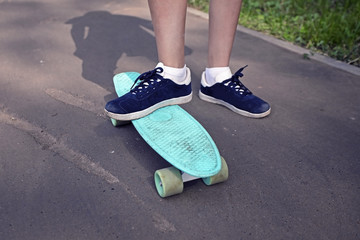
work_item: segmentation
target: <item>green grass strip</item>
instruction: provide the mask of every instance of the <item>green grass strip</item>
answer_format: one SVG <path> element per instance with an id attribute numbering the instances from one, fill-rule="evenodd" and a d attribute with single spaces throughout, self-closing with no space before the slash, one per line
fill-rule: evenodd
<path id="1" fill-rule="evenodd" d="M 349 64 L 360 67 L 360 0 L 255 0 L 243 0 L 242 8 L 239 20 L 239 24 L 251 29 L 263 32 L 274 36 L 280 39 L 285 40 L 309 49 L 314 52 L 318 52 Z M 203 11 L 208 12 L 209 0 L 188 0 L 189 5 Z"/>

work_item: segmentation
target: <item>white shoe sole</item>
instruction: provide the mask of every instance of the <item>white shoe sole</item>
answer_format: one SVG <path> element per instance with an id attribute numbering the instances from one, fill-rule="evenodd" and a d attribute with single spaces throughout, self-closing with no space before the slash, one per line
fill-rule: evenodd
<path id="1" fill-rule="evenodd" d="M 166 100 L 158 103 L 148 108 L 141 111 L 136 112 L 127 114 L 118 114 L 110 112 L 108 112 L 105 108 L 105 112 L 110 118 L 121 121 L 129 121 L 141 118 L 146 116 L 158 109 L 166 106 L 184 104 L 190 102 L 192 99 L 192 93 L 189 95 L 173 99 Z"/>
<path id="2" fill-rule="evenodd" d="M 213 103 L 218 104 L 224 106 L 228 108 L 234 112 L 243 116 L 249 117 L 252 118 L 261 118 L 265 117 L 269 115 L 271 111 L 271 108 L 267 111 L 266 112 L 257 114 L 248 112 L 237 108 L 234 106 L 226 102 L 219 99 L 217 99 L 202 93 L 203 92 L 199 91 L 199 98 L 202 100 Z"/>

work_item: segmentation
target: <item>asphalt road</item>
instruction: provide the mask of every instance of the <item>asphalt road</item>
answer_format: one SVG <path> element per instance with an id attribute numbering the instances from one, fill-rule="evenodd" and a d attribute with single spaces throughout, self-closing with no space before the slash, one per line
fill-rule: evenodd
<path id="1" fill-rule="evenodd" d="M 183 194 L 163 200 L 157 195 L 153 181 L 153 174 L 156 169 L 169 166 L 141 138 L 131 125 L 114 129 L 103 113 L 105 103 L 116 96 L 112 82 L 113 74 L 125 71 L 146 71 L 153 68 L 157 61 L 155 41 L 146 0 L 97 1 L 93 0 L 49 0 L 25 1 L 0 1 L 0 239 L 222 239 L 360 239 L 360 77 L 299 55 L 247 34 L 238 32 L 235 42 L 231 64 L 233 72 L 248 63 L 243 81 L 253 92 L 268 101 L 272 107 L 272 113 L 268 118 L 257 120 L 239 116 L 222 107 L 203 102 L 196 96 L 191 103 L 183 105 L 210 133 L 229 166 L 230 176 L 226 182 L 209 188 L 200 181 L 187 183 Z M 207 20 L 188 13 L 186 34 L 186 63 L 192 69 L 193 91 L 198 92 L 201 74 L 206 64 Z"/>

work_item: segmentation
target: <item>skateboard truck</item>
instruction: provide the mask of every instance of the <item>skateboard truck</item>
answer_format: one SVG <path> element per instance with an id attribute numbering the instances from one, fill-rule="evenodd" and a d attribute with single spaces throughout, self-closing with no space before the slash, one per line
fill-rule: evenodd
<path id="1" fill-rule="evenodd" d="M 191 181 L 201 178 L 194 176 L 190 175 L 172 166 L 167 168 L 161 169 L 156 171 L 154 175 L 155 185 L 159 195 L 163 198 L 182 193 L 183 191 L 183 183 Z M 202 178 L 204 183 L 209 186 L 218 183 L 226 181 L 228 178 L 228 167 L 223 157 L 221 157 L 221 165 L 222 163 L 221 169 L 216 175 L 208 177 Z"/>

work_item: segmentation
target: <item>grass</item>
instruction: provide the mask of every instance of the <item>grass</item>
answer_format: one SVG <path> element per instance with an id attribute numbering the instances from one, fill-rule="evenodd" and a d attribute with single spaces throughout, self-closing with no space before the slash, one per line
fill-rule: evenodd
<path id="1" fill-rule="evenodd" d="M 355 66 L 360 67 L 360 0 L 243 0 L 242 8 L 239 20 L 239 24 L 251 29 L 263 32 L 284 40 L 289 41 L 306 48 L 313 52 L 319 52 L 323 54 Z M 209 0 L 188 0 L 189 5 L 203 11 L 208 12 L 208 8 Z"/>

